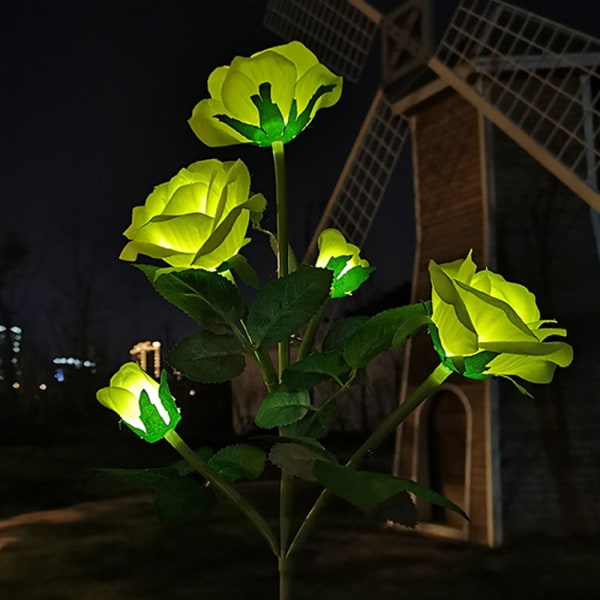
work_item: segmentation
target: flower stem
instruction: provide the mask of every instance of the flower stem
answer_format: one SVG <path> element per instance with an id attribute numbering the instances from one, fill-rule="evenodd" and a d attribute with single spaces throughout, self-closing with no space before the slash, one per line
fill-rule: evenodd
<path id="1" fill-rule="evenodd" d="M 357 467 L 367 453 L 375 449 L 425 400 L 429 397 L 438 386 L 453 372 L 441 362 L 430 374 L 421 385 L 410 394 L 379 426 L 355 452 L 345 466 L 351 468 Z M 316 519 L 322 511 L 330 495 L 328 490 L 324 489 L 319 496 L 308 513 L 288 548 L 285 556 L 289 558 L 301 545 L 313 526 Z M 282 552 L 286 551 L 282 547 Z"/>
<path id="2" fill-rule="evenodd" d="M 239 493 L 237 489 L 214 471 L 196 454 L 174 430 L 170 430 L 165 434 L 164 439 L 187 461 L 190 466 L 209 482 L 212 487 L 229 500 L 248 518 L 267 542 L 272 551 L 276 556 L 280 556 L 279 545 L 271 528 L 259 512 Z"/>
<path id="3" fill-rule="evenodd" d="M 282 141 L 276 141 L 272 145 L 275 175 L 277 222 L 277 255 L 278 279 L 287 276 L 289 272 L 288 239 L 288 225 L 286 175 L 284 148 Z M 280 483 L 280 509 L 279 513 L 280 529 L 280 538 L 279 542 L 280 550 L 279 564 L 280 584 L 280 600 L 289 600 L 290 593 L 289 561 L 285 556 L 291 535 L 293 508 L 293 496 L 292 492 L 293 478 L 289 473 L 282 471 Z M 279 380 L 290 362 L 289 341 L 286 339 L 278 344 L 279 372 Z M 285 428 L 279 428 L 279 435 L 285 435 Z"/>
<path id="4" fill-rule="evenodd" d="M 278 279 L 287 276 L 289 272 L 288 241 L 288 225 L 287 204 L 286 173 L 284 149 L 284 145 L 280 140 L 272 143 L 275 176 L 277 223 L 277 259 Z M 289 364 L 289 342 L 286 340 L 279 344 L 278 348 L 279 360 L 279 378 Z"/>
<path id="5" fill-rule="evenodd" d="M 279 600 L 291 600 L 291 578 L 289 570 L 290 564 L 290 559 L 280 555 L 278 564 L 279 576 Z"/>
<path id="6" fill-rule="evenodd" d="M 303 337 L 297 356 L 297 361 L 304 359 L 310 352 L 312 350 L 317 332 L 326 309 L 329 303 L 329 298 L 327 298 L 318 311 L 310 320 L 304 333 Z"/>
<path id="7" fill-rule="evenodd" d="M 276 193 L 277 223 L 278 257 L 278 276 L 282 277 L 288 274 L 288 228 L 286 178 L 286 169 L 285 164 L 284 145 L 280 140 L 272 144 L 272 148 L 274 164 Z"/>

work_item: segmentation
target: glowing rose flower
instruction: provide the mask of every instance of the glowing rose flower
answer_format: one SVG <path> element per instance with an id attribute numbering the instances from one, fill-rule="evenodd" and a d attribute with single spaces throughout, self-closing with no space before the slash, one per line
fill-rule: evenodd
<path id="1" fill-rule="evenodd" d="M 359 288 L 362 283 L 367 280 L 374 268 L 369 266 L 368 261 L 360 258 L 360 250 L 357 246 L 347 242 L 341 232 L 336 229 L 330 228 L 322 231 L 319 236 L 318 241 L 319 254 L 315 266 L 333 271 L 333 281 L 330 296 L 335 299 L 349 295 Z"/>
<path id="2" fill-rule="evenodd" d="M 169 181 L 156 187 L 148 197 L 144 206 L 134 207 L 132 222 L 123 234 L 130 240 L 121 253 L 120 258 L 127 261 L 135 261 L 139 253 L 163 260 L 174 268 L 200 268 L 213 271 L 224 262 L 233 257 L 247 241 L 245 237 L 251 212 L 262 212 L 265 207 L 265 199 L 261 194 L 250 195 L 250 175 L 244 163 L 240 161 L 223 163 L 212 159 L 194 163 L 183 169 Z"/>
<path id="3" fill-rule="evenodd" d="M 318 109 L 332 106 L 339 100 L 342 88 L 342 78 L 335 75 L 317 60 L 314 54 L 301 43 L 294 41 L 285 45 L 277 46 L 257 53 L 249 57 L 235 57 L 230 66 L 222 66 L 212 72 L 208 80 L 208 90 L 211 98 L 200 101 L 195 107 L 189 122 L 192 129 L 201 141 L 211 147 L 248 143 L 264 147 L 278 141 L 286 143 L 292 140 L 310 123 Z"/>
<path id="4" fill-rule="evenodd" d="M 160 385 L 134 362 L 128 362 L 123 365 L 115 375 L 111 378 L 109 387 L 101 388 L 96 395 L 98 400 L 101 404 L 117 413 L 125 424 L 142 438 L 150 443 L 155 442 L 163 438 L 167 431 L 174 429 L 181 418 L 177 407 L 166 382 L 166 374 L 163 370 Z"/>
<path id="5" fill-rule="evenodd" d="M 432 330 L 434 344 L 441 357 L 451 368 L 467 377 L 481 379 L 493 376 L 517 376 L 532 383 L 549 383 L 557 366 L 567 367 L 572 361 L 572 347 L 566 343 L 558 341 L 544 341 L 550 336 L 566 336 L 566 329 L 541 327 L 556 320 L 541 320 L 535 296 L 522 285 L 508 282 L 501 276 L 487 270 L 478 271 L 471 257 L 472 250 L 465 259 L 439 265 L 431 260 L 429 267 L 432 289 L 432 321 L 436 328 Z"/>

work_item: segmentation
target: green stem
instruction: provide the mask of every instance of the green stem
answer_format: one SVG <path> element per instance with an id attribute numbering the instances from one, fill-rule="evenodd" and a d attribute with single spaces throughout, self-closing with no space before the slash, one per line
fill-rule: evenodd
<path id="1" fill-rule="evenodd" d="M 244 321 L 240 319 L 240 325 L 244 333 L 245 337 L 238 333 L 242 344 L 248 353 L 252 354 L 261 372 L 262 377 L 268 392 L 274 391 L 277 387 L 279 382 L 278 377 L 269 354 L 266 348 L 259 347 L 257 348 L 254 344 Z"/>
<path id="2" fill-rule="evenodd" d="M 262 375 L 266 388 L 269 393 L 275 390 L 279 383 L 277 374 L 270 356 L 266 348 L 261 347 L 253 351 L 256 360 Z"/>
<path id="3" fill-rule="evenodd" d="M 304 359 L 310 352 L 312 350 L 317 332 L 326 309 L 329 303 L 329 298 L 327 298 L 318 311 L 310 320 L 305 331 L 297 356 L 297 361 Z"/>
<path id="4" fill-rule="evenodd" d="M 272 551 L 276 556 L 280 556 L 280 550 L 275 536 L 271 528 L 259 512 L 238 492 L 236 488 L 211 469 L 184 441 L 174 430 L 170 430 L 165 434 L 164 439 L 187 461 L 190 466 L 209 482 L 211 486 L 229 500 L 250 520 L 267 542 Z"/>
<path id="5" fill-rule="evenodd" d="M 288 239 L 286 173 L 284 147 L 283 142 L 277 141 L 272 144 L 272 148 L 274 164 L 276 193 L 277 223 L 278 257 L 278 277 L 285 277 L 288 273 Z"/>
<path id="6" fill-rule="evenodd" d="M 290 564 L 290 560 L 282 555 L 279 559 L 279 565 L 278 563 L 279 572 L 279 600 L 290 600 L 291 596 L 291 578 L 289 570 Z"/>
<path id="7" fill-rule="evenodd" d="M 276 196 L 277 224 L 277 259 L 278 279 L 287 276 L 289 272 L 289 262 L 288 249 L 289 245 L 288 234 L 287 193 L 286 186 L 286 172 L 285 163 L 284 146 L 281 141 L 277 141 L 272 144 L 273 159 L 274 161 Z M 278 344 L 279 364 L 279 378 L 289 364 L 289 343 L 285 341 Z"/>
<path id="8" fill-rule="evenodd" d="M 453 372 L 441 362 L 430 374 L 423 383 L 408 396 L 379 426 L 355 452 L 347 463 L 345 467 L 353 468 L 357 467 L 367 453 L 376 449 L 421 403 L 429 397 L 438 386 Z M 316 519 L 322 511 L 330 495 L 329 491 L 325 489 L 321 493 L 313 505 L 296 534 L 285 555 L 287 558 L 299 548 L 314 525 Z M 286 551 L 282 547 L 282 552 Z"/>
<path id="9" fill-rule="evenodd" d="M 287 276 L 289 272 L 287 196 L 284 146 L 282 142 L 278 141 L 272 144 L 275 175 L 277 222 L 277 255 L 278 279 Z M 280 600 L 289 600 L 290 594 L 289 562 L 285 557 L 286 552 L 291 536 L 293 508 L 293 496 L 292 492 L 293 478 L 287 472 L 282 472 L 280 483 L 280 547 L 281 551 L 279 567 L 280 579 Z M 289 345 L 289 340 L 278 343 L 279 373 L 279 380 L 290 362 Z M 284 428 L 280 428 L 279 434 L 283 436 L 286 432 Z"/>

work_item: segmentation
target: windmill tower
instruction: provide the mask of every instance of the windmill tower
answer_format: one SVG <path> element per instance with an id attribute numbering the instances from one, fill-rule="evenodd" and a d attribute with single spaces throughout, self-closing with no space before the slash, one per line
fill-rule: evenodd
<path id="1" fill-rule="evenodd" d="M 556 377 L 552 385 L 533 390 L 536 400 L 525 399 L 503 382 L 451 379 L 398 430 L 394 472 L 427 483 L 464 507 L 472 521 L 456 522 L 451 514 L 417 504 L 423 532 L 495 545 L 524 533 L 538 530 L 560 534 L 599 533 L 600 527 L 598 458 L 600 454 L 600 407 L 597 340 L 600 335 L 600 198 L 600 41 L 499 0 L 462 0 L 435 51 L 430 53 L 427 3 L 406 1 L 384 18 L 359 0 L 270 1 L 265 23 L 286 37 L 300 38 L 334 68 L 348 76 L 335 52 L 352 58 L 359 74 L 364 55 L 354 53 L 354 37 L 366 36 L 365 54 L 378 30 L 382 34 L 383 81 L 318 227 L 337 226 L 356 244 L 363 243 L 403 144 L 411 137 L 417 237 L 412 284 L 413 301 L 429 297 L 428 261 L 446 262 L 465 255 L 473 247 L 476 263 L 500 271 L 507 279 L 522 282 L 535 292 L 544 315 L 555 316 L 567 327 L 576 355 L 572 366 Z M 437 362 L 426 336 L 416 336 L 407 347 L 400 402 L 422 379 Z M 406 74 L 426 65 L 430 80 L 397 98 L 389 93 Z M 283 29 L 286 14 L 296 29 Z M 389 128 L 397 133 L 388 142 L 384 141 Z M 317 43 L 331 46 L 332 58 Z"/>

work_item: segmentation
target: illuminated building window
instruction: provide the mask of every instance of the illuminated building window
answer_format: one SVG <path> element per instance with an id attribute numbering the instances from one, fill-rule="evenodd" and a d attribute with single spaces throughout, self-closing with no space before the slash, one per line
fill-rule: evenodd
<path id="1" fill-rule="evenodd" d="M 145 372 L 150 372 L 157 380 L 160 376 L 161 366 L 161 343 L 158 341 L 144 341 L 136 344 L 131 348 L 129 352 L 133 359 L 137 361 Z M 153 371 L 148 371 L 150 367 Z M 151 361 L 149 365 L 149 357 Z"/>

